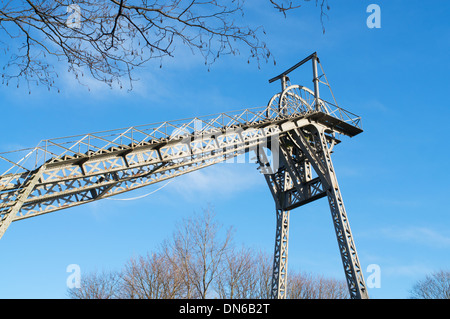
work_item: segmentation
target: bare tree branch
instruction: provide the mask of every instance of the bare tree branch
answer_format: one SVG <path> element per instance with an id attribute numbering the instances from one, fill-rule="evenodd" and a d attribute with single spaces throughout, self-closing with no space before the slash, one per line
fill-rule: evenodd
<path id="1" fill-rule="evenodd" d="M 81 278 L 81 287 L 77 288 L 69 289 L 68 292 L 69 297 L 73 299 L 114 299 L 121 298 L 121 274 L 117 272 L 104 272 L 106 271 L 100 273 L 94 272 L 86 275 Z"/>
<path id="2" fill-rule="evenodd" d="M 132 88 L 134 69 L 143 65 L 150 60 L 173 56 L 177 45 L 187 46 L 194 53 L 200 53 L 209 67 L 221 55 L 227 54 L 238 55 L 243 47 L 248 52 L 249 58 L 255 59 L 259 65 L 260 61 L 268 61 L 271 54 L 259 34 L 262 28 L 245 26 L 237 20 L 243 14 L 243 1 L 193 0 L 104 0 L 94 1 L 76 0 L 34 1 L 24 0 L 2 3 L 0 9 L 0 33 L 10 39 L 9 43 L 2 42 L 7 61 L 2 71 L 3 82 L 8 85 L 11 81 L 23 79 L 29 83 L 42 84 L 50 88 L 54 85 L 58 71 L 52 66 L 59 61 L 67 61 L 68 71 L 73 73 L 79 81 L 86 71 L 94 78 L 111 86 L 116 83 L 121 86 L 124 77 Z M 73 27 L 67 19 L 75 14 L 79 14 L 79 27 Z M 79 7 L 79 12 L 66 12 L 70 5 Z"/>
<path id="3" fill-rule="evenodd" d="M 426 276 L 423 280 L 419 280 L 413 287 L 410 292 L 411 298 L 416 299 L 450 299 L 450 271 L 446 270 L 439 270 L 441 271 L 434 272 Z"/>
<path id="4" fill-rule="evenodd" d="M 9 39 L 0 41 L 6 63 L 1 70 L 2 83 L 8 85 L 12 82 L 18 86 L 23 79 L 27 85 L 44 85 L 50 89 L 56 86 L 55 80 L 60 72 L 58 65 L 67 65 L 67 71 L 72 73 L 79 82 L 83 84 L 82 78 L 88 73 L 95 79 L 103 82 L 110 86 L 116 85 L 123 87 L 124 78 L 131 90 L 135 79 L 135 69 L 144 66 L 148 61 L 156 59 L 162 63 L 163 57 L 174 57 L 177 46 L 189 47 L 193 54 L 200 53 L 209 68 L 221 55 L 240 55 L 242 50 L 246 51 L 249 59 L 255 60 L 259 68 L 261 61 L 267 62 L 272 58 L 271 53 L 264 42 L 260 38 L 263 28 L 246 26 L 241 18 L 244 12 L 243 0 L 100 0 L 96 1 L 84 0 L 20 0 L 0 3 L 0 39 Z M 269 0 L 274 8 L 286 15 L 286 12 L 300 7 L 300 2 L 309 0 Z M 316 6 L 320 7 L 320 20 L 324 26 L 323 20 L 329 7 L 328 0 L 315 0 Z M 73 16 L 79 19 L 79 23 L 72 23 Z"/>
<path id="5" fill-rule="evenodd" d="M 270 2 L 274 7 L 277 10 L 284 14 L 285 18 L 287 16 L 285 12 L 295 9 L 302 7 L 299 3 L 303 1 L 308 2 L 312 1 L 310 0 L 298 0 L 293 2 L 289 0 L 270 0 Z M 328 3 L 328 0 L 314 0 L 315 2 L 316 7 L 320 7 L 320 19 L 323 33 L 325 33 L 325 29 L 324 18 L 328 17 L 327 13 L 330 9 L 330 7 Z"/>

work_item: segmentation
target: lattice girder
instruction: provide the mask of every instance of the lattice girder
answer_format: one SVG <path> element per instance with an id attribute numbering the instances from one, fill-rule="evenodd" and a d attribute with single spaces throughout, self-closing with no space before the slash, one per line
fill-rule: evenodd
<path id="1" fill-rule="evenodd" d="M 230 129 L 216 136 L 212 135 L 198 135 L 193 138 L 182 138 L 178 141 L 174 141 L 154 146 L 143 146 L 125 151 L 121 150 L 95 156 L 77 162 L 71 159 L 66 162 L 47 164 L 41 178 L 24 203 L 23 207 L 14 220 L 30 217 L 59 209 L 66 208 L 96 199 L 101 193 L 103 198 L 111 196 L 164 180 L 241 155 L 257 145 L 266 143 L 271 136 L 280 134 L 281 130 L 279 126 L 270 124 L 264 127 L 244 129 Z M 13 206 L 17 190 L 10 182 L 0 195 L 3 209 Z"/>

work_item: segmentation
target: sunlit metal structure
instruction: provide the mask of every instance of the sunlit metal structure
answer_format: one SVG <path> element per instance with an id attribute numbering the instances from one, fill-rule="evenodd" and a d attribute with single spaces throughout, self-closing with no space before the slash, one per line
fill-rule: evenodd
<path id="1" fill-rule="evenodd" d="M 276 208 L 276 229 L 272 289 L 272 298 L 286 298 L 289 227 L 289 213 L 293 209 L 324 197 L 328 200 L 351 298 L 368 298 L 367 291 L 344 204 L 331 159 L 331 149 L 340 142 L 336 135 L 354 136 L 362 132 L 361 118 L 319 97 L 319 83 L 329 85 L 324 73 L 318 75 L 319 60 L 315 52 L 291 68 L 269 81 L 281 81 L 281 91 L 272 97 L 267 106 L 187 119 L 47 140 L 43 140 L 34 148 L 0 153 L 0 161 L 9 167 L 0 177 L 0 239 L 12 222 L 53 212 L 106 198 L 169 179 L 218 163 L 223 162 L 249 152 L 255 153 L 259 169 L 263 173 L 274 199 Z M 301 85 L 289 85 L 288 74 L 310 60 L 313 67 L 313 91 Z"/>

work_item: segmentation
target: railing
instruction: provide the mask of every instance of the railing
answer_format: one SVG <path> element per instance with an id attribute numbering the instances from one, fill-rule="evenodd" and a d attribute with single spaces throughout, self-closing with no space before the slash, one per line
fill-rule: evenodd
<path id="1" fill-rule="evenodd" d="M 267 114 L 270 106 L 252 108 L 204 116 L 130 127 L 125 128 L 44 140 L 40 141 L 36 147 L 0 153 L 1 164 L 13 164 L 5 171 L 4 165 L 0 165 L 2 175 L 24 173 L 37 168 L 47 162 L 53 163 L 63 160 L 78 159 L 106 153 L 112 151 L 171 141 L 192 135 L 213 134 L 222 133 L 229 129 L 244 125 L 248 126 L 291 118 L 295 118 L 317 112 L 299 105 L 291 105 L 286 109 L 278 111 L 271 108 L 269 118 Z M 361 127 L 361 118 L 354 114 L 328 102 L 323 101 L 324 112 L 342 121 L 359 128 Z"/>
<path id="2" fill-rule="evenodd" d="M 353 126 L 358 127 L 356 128 L 362 129 L 361 117 L 351 112 L 339 107 L 332 103 L 324 100 L 320 101 L 323 102 L 323 106 L 325 110 L 325 113 Z"/>

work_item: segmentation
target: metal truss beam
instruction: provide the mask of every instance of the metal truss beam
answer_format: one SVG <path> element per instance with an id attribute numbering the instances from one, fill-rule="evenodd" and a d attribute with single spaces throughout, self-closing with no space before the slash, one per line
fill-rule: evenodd
<path id="1" fill-rule="evenodd" d="M 0 178 L 0 216 L 10 215 L 10 208 L 15 206 L 20 190 L 27 181 L 30 173 L 42 167 L 42 176 L 27 196 L 22 196 L 23 203 L 11 219 L 15 221 L 61 210 L 126 192 L 203 168 L 243 154 L 260 145 L 267 144 L 271 139 L 278 140 L 278 136 L 296 127 L 296 123 L 299 119 L 322 118 L 326 113 L 312 110 L 302 99 L 301 103 L 288 103 L 280 110 L 269 105 L 263 108 L 255 108 L 199 118 L 148 125 L 116 130 L 42 141 L 36 148 L 16 153 L 10 152 L 0 154 L 0 163 L 14 164 Z M 292 188 L 287 191 L 283 200 L 290 209 L 300 206 L 311 200 L 313 196 L 321 196 L 321 183 L 317 179 L 303 184 L 304 188 Z M 359 123 L 359 118 L 354 116 L 351 123 Z M 340 112 L 333 114 L 349 115 L 340 108 Z M 18 154 L 26 154 L 21 160 L 17 159 Z M 290 94 L 290 102 L 295 102 L 295 98 Z M 17 156 L 10 160 L 5 157 L 13 155 Z"/>
<path id="2" fill-rule="evenodd" d="M 36 149 L 24 150 L 26 155 L 9 169 L 0 178 L 0 217 L 9 221 L 16 221 L 76 206 L 116 195 L 159 182 L 221 162 L 243 154 L 278 137 L 285 129 L 286 124 L 312 114 L 305 114 L 304 109 L 296 104 L 286 108 L 287 112 L 274 111 L 267 117 L 267 107 L 243 110 L 200 118 L 165 123 L 58 139 L 42 141 Z M 41 177 L 27 192 L 26 196 L 19 196 L 31 173 L 39 170 Z M 16 153 L 10 152 L 0 155 L 1 159 Z M 20 197 L 21 204 L 15 206 Z M 6 160 L 10 164 L 15 160 Z"/>

